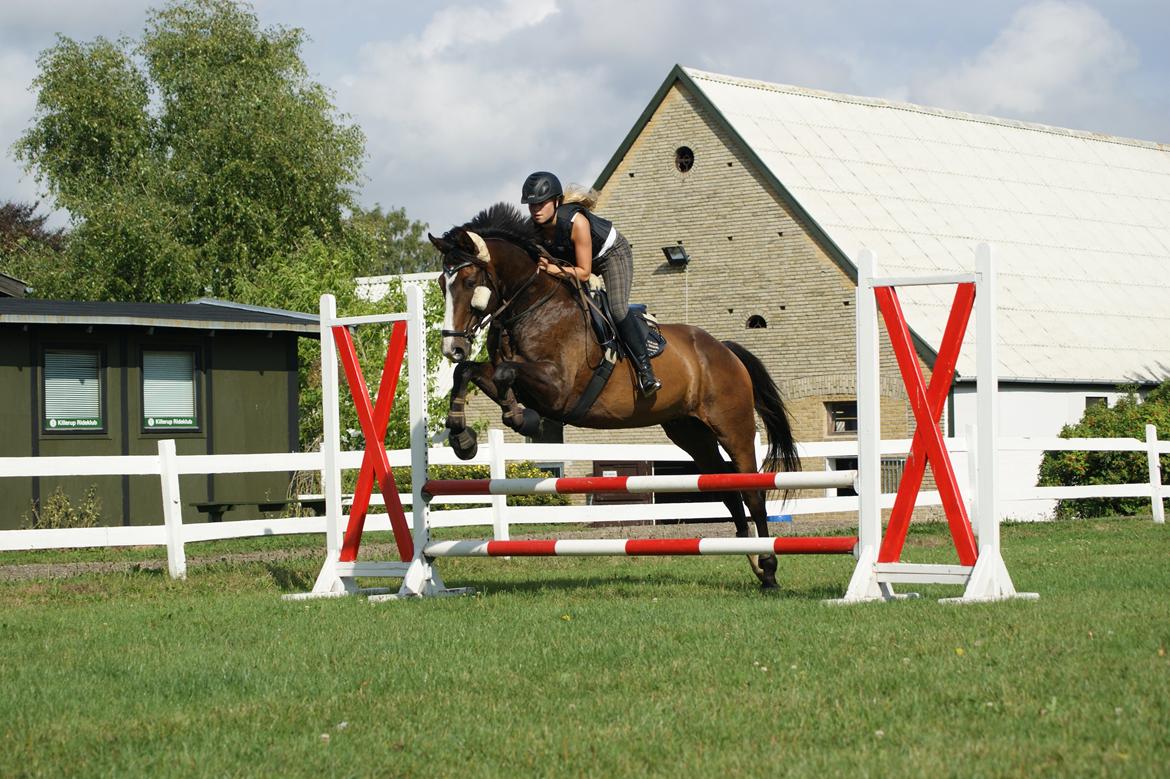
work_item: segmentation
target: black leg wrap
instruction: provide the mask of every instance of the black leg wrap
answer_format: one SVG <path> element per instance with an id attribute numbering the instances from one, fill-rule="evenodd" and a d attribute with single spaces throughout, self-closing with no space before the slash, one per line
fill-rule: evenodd
<path id="1" fill-rule="evenodd" d="M 478 448 L 476 432 L 468 427 L 456 433 L 453 433 L 450 438 L 451 447 L 459 459 L 466 460 L 473 458 L 476 455 Z"/>
<path id="2" fill-rule="evenodd" d="M 517 432 L 527 437 L 533 437 L 539 434 L 541 425 L 541 418 L 539 414 L 531 409 L 525 408 L 523 411 L 523 421 Z"/>
<path id="3" fill-rule="evenodd" d="M 516 405 L 512 410 L 506 410 L 502 416 L 503 423 L 525 437 L 534 437 L 540 432 L 541 418 L 539 414 L 533 410 Z"/>

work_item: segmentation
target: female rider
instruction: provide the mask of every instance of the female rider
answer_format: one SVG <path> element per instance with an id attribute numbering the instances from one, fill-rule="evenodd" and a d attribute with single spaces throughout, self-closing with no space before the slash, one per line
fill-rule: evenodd
<path id="1" fill-rule="evenodd" d="M 644 323 L 639 316 L 628 316 L 628 305 L 633 267 L 632 251 L 627 241 L 610 222 L 594 214 L 580 202 L 566 203 L 563 189 L 558 178 L 552 173 L 542 171 L 531 174 L 525 181 L 522 190 L 522 203 L 527 205 L 543 244 L 552 256 L 569 264 L 561 267 L 542 258 L 540 268 L 553 276 L 572 274 L 581 281 L 587 282 L 590 275 L 595 273 L 604 279 L 611 312 L 619 334 L 633 358 L 638 386 L 643 395 L 652 395 L 662 384 L 655 376 L 646 352 L 647 334 Z"/>

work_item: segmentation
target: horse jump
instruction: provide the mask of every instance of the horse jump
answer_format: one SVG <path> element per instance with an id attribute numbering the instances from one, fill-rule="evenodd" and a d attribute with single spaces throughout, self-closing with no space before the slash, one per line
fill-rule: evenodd
<path id="1" fill-rule="evenodd" d="M 858 257 L 857 316 L 858 471 L 707 474 L 692 476 L 607 477 L 552 479 L 428 480 L 425 381 L 409 382 L 413 498 L 411 532 L 405 539 L 398 536 L 405 522 L 381 438 L 374 435 L 390 404 L 379 394 L 377 409 L 371 407 L 364 381 L 355 381 L 346 327 L 376 321 L 407 321 L 411 335 L 423 333 L 422 291 L 407 288 L 407 314 L 338 319 L 332 295 L 322 297 L 321 314 L 323 401 L 325 405 L 324 484 L 328 516 L 326 560 L 312 592 L 285 598 L 330 597 L 354 593 L 371 594 L 371 600 L 466 594 L 470 588 L 447 589 L 435 565 L 443 557 L 615 555 L 808 554 L 854 554 L 857 564 L 841 603 L 898 599 L 893 583 L 938 583 L 964 586 L 964 594 L 947 602 L 967 602 L 1038 597 L 1016 591 L 1001 557 L 995 480 L 996 384 L 994 309 L 995 276 L 990 247 L 979 245 L 975 273 L 915 278 L 876 278 L 874 256 L 866 250 Z M 857 537 L 808 537 L 617 540 L 431 541 L 428 518 L 430 498 L 439 495 L 565 494 L 666 491 L 758 491 L 776 489 L 816 489 L 854 486 L 859 496 L 859 528 Z M 980 346 L 977 360 L 978 480 L 974 529 L 967 516 L 937 424 L 972 304 L 978 299 L 976 318 Z M 878 305 L 887 322 L 919 426 L 912 451 L 887 534 L 883 541 L 880 506 L 880 430 L 878 384 Z M 907 362 L 909 335 L 893 288 L 921 284 L 957 284 L 959 291 L 929 389 L 925 387 L 916 362 Z M 927 461 L 935 474 L 960 560 L 960 565 L 911 564 L 899 562 L 907 524 Z M 332 342 L 337 338 L 368 443 L 363 469 L 367 495 L 356 495 L 343 545 L 340 489 L 337 358 Z M 358 542 L 374 477 L 382 489 L 402 559 L 398 562 L 355 562 Z M 423 338 L 409 337 L 407 369 L 411 377 L 426 376 Z M 359 588 L 358 577 L 402 577 L 403 583 L 397 593 Z M 383 392 L 393 370 L 392 343 L 383 375 Z"/>

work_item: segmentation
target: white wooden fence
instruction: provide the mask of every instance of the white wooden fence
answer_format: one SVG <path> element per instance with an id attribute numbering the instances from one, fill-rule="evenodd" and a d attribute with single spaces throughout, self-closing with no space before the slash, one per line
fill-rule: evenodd
<path id="1" fill-rule="evenodd" d="M 157 455 L 124 456 L 0 458 L 0 479 L 57 476 L 140 475 L 160 477 L 162 493 L 161 519 L 155 523 L 124 527 L 0 530 L 0 551 L 94 547 L 167 545 L 168 566 L 171 577 L 185 578 L 185 543 L 209 540 L 325 532 L 325 517 L 307 517 L 182 524 L 179 475 L 321 470 L 323 463 L 321 452 L 229 455 L 177 455 L 173 440 L 162 440 Z M 489 505 L 474 496 L 436 499 L 431 516 L 434 527 L 492 525 L 495 538 L 507 539 L 511 524 L 665 520 L 729 517 L 722 503 L 689 503 L 547 506 L 507 506 L 507 496 L 493 496 Z M 1136 497 L 1150 499 L 1154 522 L 1165 522 L 1163 500 L 1170 499 L 1170 487 L 1162 486 L 1159 455 L 1170 453 L 1170 441 L 1158 441 L 1155 426 L 1149 425 L 1144 439 L 999 438 L 998 451 L 1111 451 L 1147 453 L 1149 480 L 1133 484 L 1038 487 L 1002 493 L 1001 500 L 1048 500 L 1095 497 Z M 506 444 L 499 430 L 491 430 L 487 446 L 472 461 L 457 461 L 449 448 L 434 448 L 430 453 L 431 464 L 488 464 L 493 479 L 503 477 L 505 461 L 567 462 L 608 460 L 625 461 L 690 461 L 686 454 L 673 445 Z M 794 515 L 857 511 L 857 497 L 826 496 L 767 502 L 769 515 Z M 857 441 L 801 443 L 798 450 L 802 458 L 856 458 Z M 966 437 L 945 440 L 961 472 L 963 462 L 973 463 L 970 430 Z M 911 441 L 905 439 L 882 442 L 882 457 L 907 453 Z M 342 469 L 359 469 L 364 452 L 342 452 Z M 390 530 L 386 514 L 370 514 L 366 526 L 369 530 Z M 391 465 L 409 465 L 410 450 L 390 451 Z M 917 506 L 940 505 L 938 492 L 922 492 Z M 972 495 L 969 466 L 961 475 L 964 495 Z M 889 492 L 882 497 L 883 509 L 892 506 L 895 495 Z M 403 493 L 400 500 L 409 505 L 412 496 Z"/>

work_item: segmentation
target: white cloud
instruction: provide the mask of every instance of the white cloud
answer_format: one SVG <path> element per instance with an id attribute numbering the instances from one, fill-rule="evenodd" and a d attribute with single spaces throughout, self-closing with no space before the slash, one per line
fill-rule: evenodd
<path id="1" fill-rule="evenodd" d="M 563 47 L 550 23 L 558 14 L 556 3 L 508 0 L 489 6 L 448 8 L 436 13 L 416 36 L 365 46 L 358 69 L 343 79 L 337 91 L 339 105 L 365 129 L 369 161 L 364 201 L 409 206 L 411 215 L 441 229 L 465 219 L 495 200 L 518 201 L 519 184 L 534 166 L 565 170 L 565 177 L 576 180 L 598 171 L 573 169 L 573 162 L 589 156 L 595 109 L 611 102 L 594 70 L 577 62 L 561 62 L 556 55 Z"/>
<path id="2" fill-rule="evenodd" d="M 1074 110 L 1106 105 L 1114 99 L 1114 82 L 1137 63 L 1133 48 L 1102 14 L 1084 3 L 1044 0 L 1021 7 L 992 43 L 971 60 L 925 81 L 911 92 L 913 100 L 981 113 L 1004 114 L 1017 117 L 1068 116 Z"/>
<path id="3" fill-rule="evenodd" d="M 27 128 L 32 118 L 35 106 L 35 95 L 28 89 L 37 71 L 35 63 L 31 57 L 19 51 L 0 51 L 0 107 L 0 143 L 4 144 L 0 151 L 0 203 L 8 200 L 33 201 L 38 200 L 36 183 L 23 173 L 22 166 L 12 156 L 11 145 Z"/>
<path id="4" fill-rule="evenodd" d="M 506 0 L 498 8 L 490 9 L 476 6 L 447 8 L 437 13 L 426 26 L 413 48 L 419 57 L 433 57 L 454 46 L 464 47 L 497 42 L 514 32 L 538 25 L 558 10 L 555 0 Z"/>

